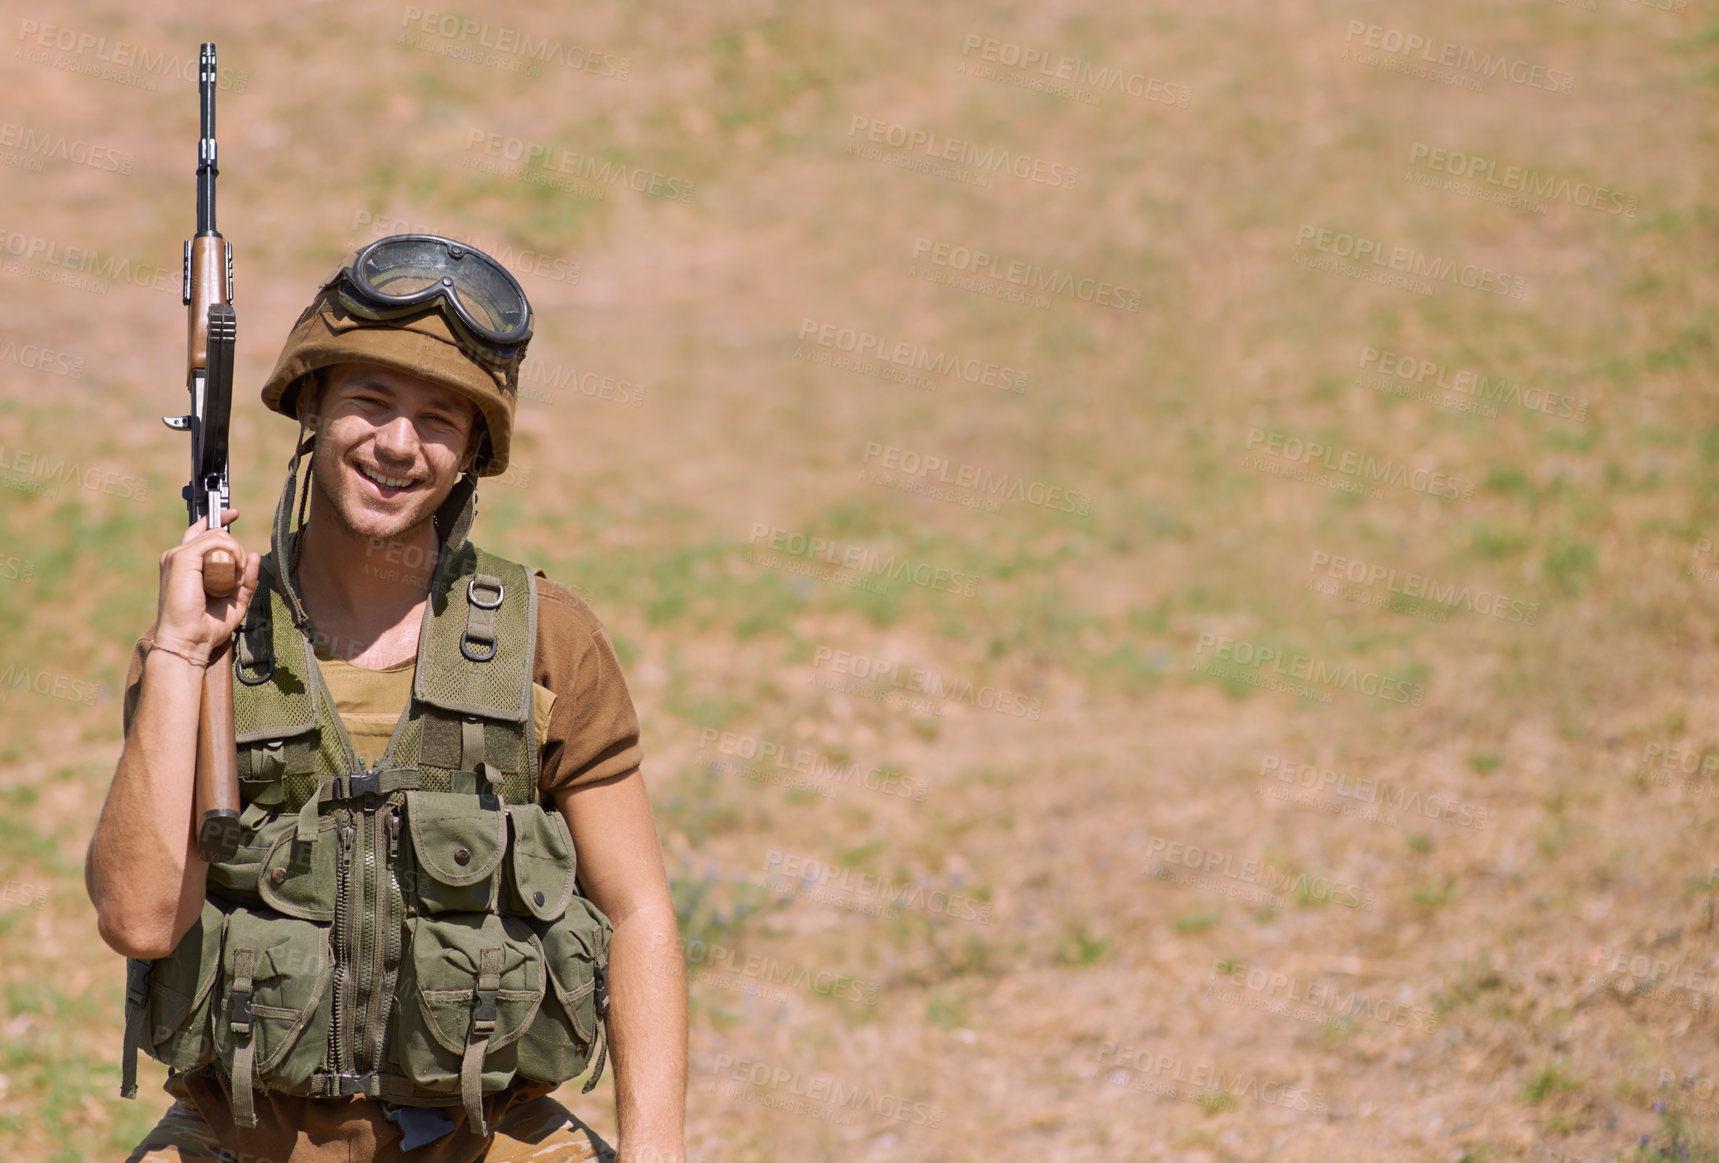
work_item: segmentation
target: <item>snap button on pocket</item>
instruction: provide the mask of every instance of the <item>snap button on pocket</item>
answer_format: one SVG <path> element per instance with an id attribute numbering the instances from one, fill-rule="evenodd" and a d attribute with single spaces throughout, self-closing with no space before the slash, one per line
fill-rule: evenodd
<path id="1" fill-rule="evenodd" d="M 286 869 L 278 867 L 271 871 L 270 878 L 275 885 L 283 885 L 287 877 Z"/>
<path id="2" fill-rule="evenodd" d="M 471 856 L 471 852 L 469 848 L 463 847 L 455 849 L 454 858 L 456 863 L 463 866 L 469 863 Z"/>
<path id="3" fill-rule="evenodd" d="M 533 895 L 534 903 L 541 907 L 545 902 L 546 898 L 544 893 L 541 891 L 536 891 Z"/>

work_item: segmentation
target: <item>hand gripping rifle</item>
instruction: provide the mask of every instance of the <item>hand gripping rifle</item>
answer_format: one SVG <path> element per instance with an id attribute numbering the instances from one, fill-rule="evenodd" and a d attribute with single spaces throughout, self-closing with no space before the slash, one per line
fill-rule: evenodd
<path id="1" fill-rule="evenodd" d="M 221 529 L 221 513 L 229 503 L 228 444 L 236 322 L 231 303 L 233 288 L 232 249 L 215 227 L 216 152 L 215 117 L 217 67 L 215 44 L 202 43 L 199 63 L 200 127 L 197 173 L 197 227 L 195 236 L 184 243 L 182 298 L 188 309 L 188 388 L 192 402 L 190 415 L 162 419 L 171 428 L 191 435 L 191 478 L 184 491 L 191 523 Z M 239 807 L 230 640 L 214 650 L 204 676 L 196 754 L 194 809 L 200 858 L 212 862 L 232 859 L 239 841 Z M 226 550 L 214 550 L 204 560 L 204 588 L 209 597 L 222 598 L 232 594 L 237 584 L 236 562 Z"/>

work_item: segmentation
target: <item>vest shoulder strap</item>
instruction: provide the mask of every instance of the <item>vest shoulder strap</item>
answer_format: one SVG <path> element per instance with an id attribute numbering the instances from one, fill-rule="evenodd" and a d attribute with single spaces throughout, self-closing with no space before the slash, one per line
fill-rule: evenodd
<path id="1" fill-rule="evenodd" d="M 259 584 L 237 634 L 234 650 L 236 743 L 243 744 L 290 738 L 316 729 L 320 708 L 319 688 L 310 671 L 316 665 L 309 640 L 294 627 L 290 609 L 274 582 L 272 555 L 264 555 Z"/>
<path id="2" fill-rule="evenodd" d="M 416 702 L 458 714 L 516 723 L 530 723 L 533 709 L 532 679 L 537 628 L 537 594 L 534 575 L 523 566 L 495 556 L 468 543 L 441 563 L 421 635 L 413 693 Z"/>

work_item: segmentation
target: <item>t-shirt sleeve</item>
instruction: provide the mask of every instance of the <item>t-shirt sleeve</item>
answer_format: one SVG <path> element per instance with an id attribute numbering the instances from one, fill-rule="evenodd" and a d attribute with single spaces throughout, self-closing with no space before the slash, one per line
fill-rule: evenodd
<path id="1" fill-rule="evenodd" d="M 632 772 L 642 761 L 637 715 L 611 641 L 589 605 L 566 588 L 543 578 L 540 572 L 538 623 L 534 680 L 554 693 L 546 739 L 541 752 L 539 791 L 545 795 Z"/>

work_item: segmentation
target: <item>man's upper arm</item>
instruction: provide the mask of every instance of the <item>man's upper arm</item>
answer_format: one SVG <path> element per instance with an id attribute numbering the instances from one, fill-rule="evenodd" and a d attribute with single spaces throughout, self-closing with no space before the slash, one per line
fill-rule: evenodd
<path id="1" fill-rule="evenodd" d="M 538 791 L 551 798 L 567 788 L 610 779 L 637 769 L 642 759 L 637 716 L 612 644 L 589 605 L 565 588 L 539 576 L 539 613 L 534 680 L 554 693 L 547 738 L 542 749 Z"/>
<path id="2" fill-rule="evenodd" d="M 617 926 L 640 907 L 661 907 L 672 917 L 672 905 L 651 809 L 641 773 L 638 720 L 613 645 L 585 601 L 539 575 L 539 632 L 536 680 L 555 693 L 542 760 L 539 789 L 553 800 L 567 822 L 573 838 L 582 890 Z"/>
<path id="3" fill-rule="evenodd" d="M 673 906 L 651 808 L 640 772 L 636 769 L 627 774 L 594 783 L 585 783 L 559 791 L 555 800 L 572 833 L 581 891 L 617 926 L 638 909 L 658 905 L 672 923 Z"/>

